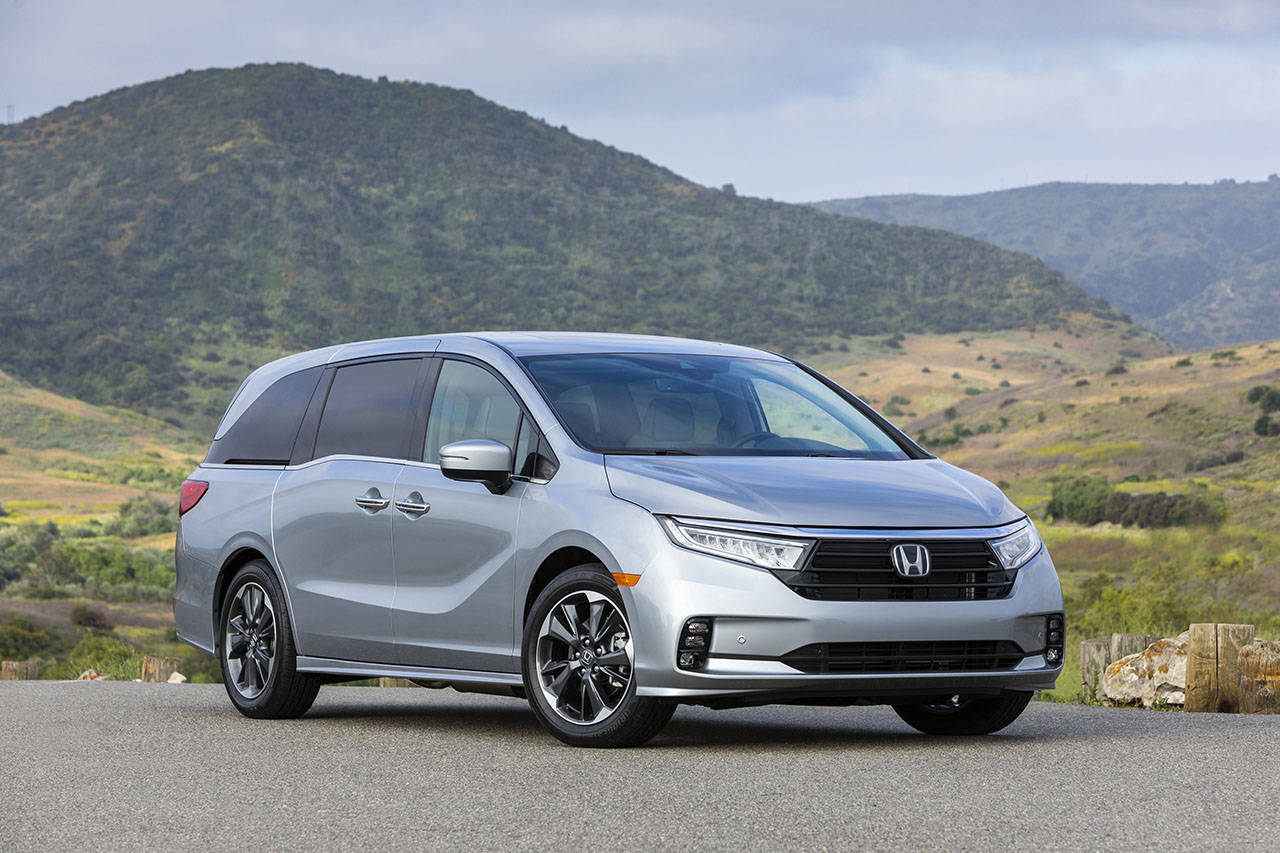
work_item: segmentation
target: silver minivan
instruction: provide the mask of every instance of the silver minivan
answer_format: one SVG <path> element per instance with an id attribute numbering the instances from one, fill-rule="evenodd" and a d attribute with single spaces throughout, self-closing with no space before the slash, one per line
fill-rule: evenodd
<path id="1" fill-rule="evenodd" d="M 543 726 L 565 743 L 588 746 L 634 746 L 656 735 L 681 702 L 719 708 L 772 703 L 837 705 L 890 704 L 908 725 L 931 734 L 982 735 L 1010 725 L 1038 689 L 1052 688 L 1063 664 L 1064 629 L 1061 583 L 1033 522 L 988 481 L 936 459 L 851 393 L 800 363 L 761 350 L 704 341 L 627 335 L 498 332 L 398 338 L 333 346 L 280 359 L 253 371 L 233 398 L 201 467 L 182 486 L 174 611 L 180 637 L 219 658 L 231 703 L 250 718 L 296 717 L 308 711 L 323 683 L 394 676 L 432 687 L 525 697 Z"/>

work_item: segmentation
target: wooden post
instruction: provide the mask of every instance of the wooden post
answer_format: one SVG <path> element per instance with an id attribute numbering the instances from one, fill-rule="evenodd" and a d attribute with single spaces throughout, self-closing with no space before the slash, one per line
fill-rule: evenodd
<path id="1" fill-rule="evenodd" d="M 141 667 L 141 681 L 150 683 L 157 682 L 166 682 L 173 673 L 178 671 L 181 659 L 172 657 L 162 657 L 145 655 Z"/>
<path id="2" fill-rule="evenodd" d="M 0 665 L 0 680 L 38 680 L 38 663 L 34 661 L 2 661 Z"/>
<path id="3" fill-rule="evenodd" d="M 1239 708 L 1242 713 L 1259 713 L 1280 714 L 1280 642 L 1255 641 L 1240 648 L 1238 658 L 1239 680 Z"/>
<path id="4" fill-rule="evenodd" d="M 1126 656 L 1144 651 L 1150 645 L 1160 638 L 1152 635 L 1140 634 L 1113 633 L 1110 640 L 1110 652 L 1111 658 L 1110 662 L 1114 662 Z"/>
<path id="5" fill-rule="evenodd" d="M 1217 627 L 1215 623 L 1195 623 L 1190 626 L 1187 657 L 1186 686 L 1186 699 L 1183 707 L 1184 711 L 1207 712 L 1216 710 L 1218 702 L 1218 652 Z"/>
<path id="6" fill-rule="evenodd" d="M 1216 711 L 1227 713 L 1238 713 L 1240 704 L 1239 681 L 1239 651 L 1254 640 L 1256 629 L 1254 625 L 1219 624 L 1217 626 L 1218 696 Z"/>
<path id="7" fill-rule="evenodd" d="M 410 687 L 415 686 L 410 680 L 401 678 L 381 677 L 379 680 L 379 687 Z"/>
<path id="8" fill-rule="evenodd" d="M 1081 644 L 1081 672 L 1083 695 L 1086 702 L 1103 698 L 1102 680 L 1106 667 L 1110 664 L 1111 639 L 1106 637 L 1084 640 Z"/>

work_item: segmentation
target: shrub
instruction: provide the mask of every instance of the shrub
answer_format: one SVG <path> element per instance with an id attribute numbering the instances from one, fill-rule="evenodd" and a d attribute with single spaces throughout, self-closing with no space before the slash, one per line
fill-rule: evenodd
<path id="1" fill-rule="evenodd" d="M 1257 402 L 1263 413 L 1268 414 L 1280 410 L 1280 389 L 1272 387 L 1266 390 L 1261 396 Z"/>
<path id="2" fill-rule="evenodd" d="M 1254 424 L 1254 432 L 1261 436 L 1275 436 L 1280 435 L 1280 421 L 1272 420 L 1266 413 L 1257 418 Z"/>
<path id="3" fill-rule="evenodd" d="M 957 413 L 955 407 L 951 406 L 946 408 L 943 413 L 945 419 L 949 421 L 953 420 L 957 417 Z"/>
<path id="4" fill-rule="evenodd" d="M 968 396 L 977 396 L 983 393 L 983 389 L 971 386 L 964 389 L 964 393 Z"/>
<path id="5" fill-rule="evenodd" d="M 958 380 L 962 379 L 961 374 L 958 372 L 953 372 L 952 377 L 954 379 Z"/>
<path id="6" fill-rule="evenodd" d="M 1106 517 L 1107 503 L 1112 491 L 1105 478 L 1096 477 L 1065 480 L 1054 484 L 1049 502 L 1046 508 L 1047 515 L 1054 519 L 1068 519 L 1087 525 L 1096 524 Z"/>
<path id="7" fill-rule="evenodd" d="M 1271 386 L 1265 385 L 1254 385 L 1246 394 L 1246 400 L 1250 403 L 1259 403 L 1263 396 L 1272 390 Z"/>
<path id="8" fill-rule="evenodd" d="M 77 602 L 72 608 L 70 614 L 70 621 L 75 625 L 85 628 L 108 631 L 114 627 L 106 612 L 103 608 Z"/>
<path id="9" fill-rule="evenodd" d="M 1056 520 L 1069 519 L 1081 524 L 1092 525 L 1105 520 L 1128 527 L 1155 528 L 1204 525 L 1216 526 L 1226 519 L 1226 504 L 1221 495 L 1151 493 L 1134 495 L 1113 489 L 1102 476 L 1065 480 L 1054 484 L 1050 501 L 1046 508 L 1047 515 Z"/>
<path id="10" fill-rule="evenodd" d="M 143 655 L 136 649 L 121 642 L 112 635 L 93 633 L 84 636 L 72 650 L 68 657 L 57 669 L 58 676 L 65 679 L 75 679 L 83 670 L 96 669 L 105 679 L 131 681 L 140 677 Z"/>
<path id="11" fill-rule="evenodd" d="M 1183 368 L 1192 366 L 1193 363 L 1192 359 L 1188 357 L 1184 357 L 1175 362 L 1172 366 L 1172 369 Z"/>
<path id="12" fill-rule="evenodd" d="M 1238 463 L 1244 459 L 1245 455 L 1242 451 L 1236 450 L 1221 454 L 1212 454 L 1194 459 L 1188 462 L 1186 469 L 1187 473 L 1200 471 L 1225 465 Z"/>
<path id="13" fill-rule="evenodd" d="M 1106 370 L 1105 375 L 1109 376 L 1125 374 L 1128 372 L 1124 364 L 1120 363 L 1119 362 Z"/>
<path id="14" fill-rule="evenodd" d="M 175 531 L 177 526 L 176 508 L 170 503 L 150 496 L 137 496 L 126 501 L 118 508 L 116 517 L 106 524 L 104 532 L 110 535 L 131 538 Z"/>
<path id="15" fill-rule="evenodd" d="M 51 632 L 24 616 L 13 616 L 6 624 L 0 626 L 0 658 L 8 660 L 27 660 L 45 653 L 55 637 Z"/>
<path id="16" fill-rule="evenodd" d="M 1089 379 L 1081 378 L 1074 383 L 1076 387 L 1082 387 L 1090 385 Z"/>

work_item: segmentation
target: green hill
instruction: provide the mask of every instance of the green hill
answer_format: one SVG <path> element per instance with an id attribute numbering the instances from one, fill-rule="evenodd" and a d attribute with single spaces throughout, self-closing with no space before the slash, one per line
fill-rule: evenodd
<path id="1" fill-rule="evenodd" d="M 1223 182 L 1210 185 L 1121 185 L 1053 183 L 1012 190 L 957 197 L 909 195 L 836 200 L 817 203 L 819 209 L 885 222 L 941 228 L 1034 255 L 1170 340 L 1184 346 L 1201 346 L 1280 337 L 1280 178 L 1274 178 L 1262 183 Z"/>
<path id="2" fill-rule="evenodd" d="M 294 64 L 196 72 L 111 92 L 0 130 L 0 366 L 26 379 L 90 401 L 138 407 L 192 424 L 216 416 L 250 363 L 279 352 L 355 338 L 435 331 L 509 327 L 646 331 L 715 337 L 797 352 L 830 335 L 1010 328 L 1066 322 L 1072 312 L 1118 317 L 1036 259 L 941 231 L 887 226 L 701 187 L 661 167 L 462 91 L 431 85 L 366 80 Z"/>

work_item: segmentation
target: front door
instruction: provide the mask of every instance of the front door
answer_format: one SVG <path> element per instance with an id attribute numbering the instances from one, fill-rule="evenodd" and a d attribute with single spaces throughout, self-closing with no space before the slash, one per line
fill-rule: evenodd
<path id="1" fill-rule="evenodd" d="M 393 662 L 394 637 L 390 615 L 395 583 L 392 547 L 392 497 L 409 448 L 423 358 L 401 358 L 352 364 L 333 369 L 310 460 L 284 471 L 273 498 L 273 527 L 277 559 L 288 588 L 299 655 L 369 662 Z"/>
<path id="2" fill-rule="evenodd" d="M 439 471 L 439 447 L 463 439 L 490 438 L 515 449 L 523 415 L 507 386 L 485 367 L 464 360 L 442 359 L 427 421 L 425 446 L 418 462 L 406 463 L 396 486 L 393 505 L 392 536 L 397 581 L 393 617 L 399 663 L 434 667 L 509 672 L 519 671 L 513 626 L 515 541 L 522 497 L 529 484 L 517 480 L 505 494 L 493 494 L 482 484 L 449 480 Z"/>

